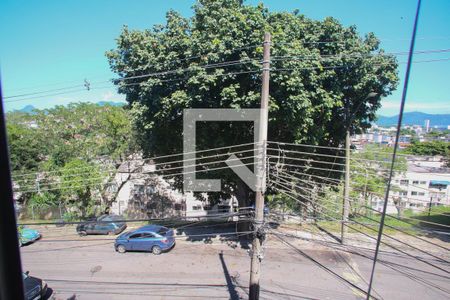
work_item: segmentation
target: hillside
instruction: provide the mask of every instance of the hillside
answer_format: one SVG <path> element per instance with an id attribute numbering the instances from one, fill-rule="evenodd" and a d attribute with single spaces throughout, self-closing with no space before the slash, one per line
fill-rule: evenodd
<path id="1" fill-rule="evenodd" d="M 432 127 L 436 126 L 441 127 L 447 127 L 450 123 L 450 114 L 430 114 L 419 112 L 408 112 L 403 114 L 403 125 L 420 125 L 424 126 L 425 120 L 430 120 L 430 126 Z M 385 116 L 378 116 L 378 120 L 375 123 L 379 126 L 389 126 L 396 125 L 398 120 L 398 115 L 389 117 Z"/>
<path id="2" fill-rule="evenodd" d="M 94 103 L 100 106 L 105 106 L 107 105 L 117 107 L 121 107 L 126 105 L 126 102 L 122 102 L 106 101 L 100 101 L 96 103 Z M 32 105 L 27 105 L 22 108 L 15 111 L 17 111 L 25 113 L 30 113 L 37 108 Z"/>

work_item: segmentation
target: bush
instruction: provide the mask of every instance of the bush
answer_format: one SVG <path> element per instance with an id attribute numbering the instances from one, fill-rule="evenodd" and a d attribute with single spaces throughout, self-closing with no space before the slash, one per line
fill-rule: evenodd
<path id="1" fill-rule="evenodd" d="M 67 211 L 68 212 L 65 212 L 63 216 L 63 220 L 66 222 L 71 222 L 76 221 L 80 218 L 78 218 L 78 214 L 76 212 L 72 211 L 71 212 Z"/>

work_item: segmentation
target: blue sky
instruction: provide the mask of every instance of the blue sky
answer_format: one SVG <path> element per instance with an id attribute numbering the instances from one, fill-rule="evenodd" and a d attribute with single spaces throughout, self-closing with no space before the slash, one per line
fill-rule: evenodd
<path id="1" fill-rule="evenodd" d="M 109 71 L 108 63 L 104 55 L 105 51 L 114 48 L 116 39 L 124 23 L 134 29 L 150 28 L 155 24 L 164 23 L 166 12 L 171 8 L 181 12 L 184 16 L 192 16 L 191 7 L 195 1 L 167 0 L 163 1 L 71 0 L 58 1 L 36 0 L 1 0 L 0 5 L 0 68 L 4 97 L 15 95 L 74 86 L 74 90 L 79 90 L 85 78 L 92 82 L 106 81 L 115 75 Z M 286 0 L 282 1 L 269 0 L 265 1 L 246 1 L 247 5 L 262 2 L 272 11 L 290 11 L 297 9 L 308 17 L 316 19 L 332 16 L 338 19 L 345 25 L 356 25 L 361 34 L 372 31 L 382 40 L 382 47 L 389 52 L 408 51 L 416 4 L 416 0 Z M 406 107 L 406 111 L 421 111 L 431 113 L 450 113 L 450 60 L 431 63 L 417 63 L 413 65 Z M 423 0 L 416 50 L 450 49 L 450 0 Z M 123 96 L 117 94 L 114 87 L 108 83 L 92 84 L 95 89 L 73 93 L 63 93 L 71 90 L 56 91 L 50 96 L 38 98 L 34 96 L 21 101 L 4 103 L 7 110 L 19 109 L 29 104 L 41 108 L 77 101 L 123 101 Z M 397 91 L 392 95 L 383 100 L 383 107 L 378 113 L 386 115 L 393 115 L 398 113 L 405 68 L 402 63 L 399 74 L 402 80 Z M 416 55 L 414 59 L 419 61 L 450 58 L 450 53 Z M 398 61 L 405 62 L 407 56 L 400 56 Z M 17 100 L 13 98 L 4 101 Z"/>

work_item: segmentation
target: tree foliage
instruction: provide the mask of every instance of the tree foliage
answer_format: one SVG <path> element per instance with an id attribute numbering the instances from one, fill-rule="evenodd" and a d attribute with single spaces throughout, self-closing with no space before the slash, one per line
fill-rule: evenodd
<path id="1" fill-rule="evenodd" d="M 143 30 L 132 30 L 125 26 L 117 41 L 117 48 L 106 53 L 112 70 L 125 80 L 118 81 L 119 92 L 124 94 L 132 107 L 133 123 L 137 131 L 140 144 L 147 155 L 160 155 L 182 152 L 182 120 L 184 108 L 257 108 L 260 104 L 261 80 L 259 74 L 264 32 L 272 32 L 272 69 L 270 85 L 269 139 L 281 141 L 336 146 L 342 144 L 348 123 L 352 120 L 351 128 L 354 133 L 369 127 L 380 104 L 381 97 L 388 95 L 394 90 L 398 81 L 396 59 L 386 54 L 379 46 L 379 41 L 372 32 L 361 38 L 355 26 L 346 27 L 330 17 L 318 22 L 296 12 L 271 12 L 262 5 L 255 6 L 245 5 L 236 0 L 201 0 L 194 7 L 194 15 L 188 19 L 173 10 L 166 14 L 166 24 Z M 201 124 L 205 129 L 197 137 L 197 149 L 201 149 L 224 146 L 233 142 L 237 144 L 253 141 L 251 125 L 242 126 L 234 124 Z M 203 65 L 242 60 L 247 63 L 205 69 Z M 158 76 L 147 76 L 131 79 L 125 78 L 158 72 Z M 367 98 L 368 93 L 377 93 L 377 97 Z M 232 186 L 236 186 L 236 179 L 227 181 Z"/>
<path id="2" fill-rule="evenodd" d="M 416 155 L 425 155 L 432 156 L 437 155 L 448 156 L 450 153 L 450 143 L 448 142 L 440 141 L 436 141 L 422 142 L 416 141 L 412 143 L 411 144 L 411 145 L 407 147 L 406 152 Z"/>
<path id="3" fill-rule="evenodd" d="M 51 109 L 35 110 L 31 113 L 12 112 L 7 114 L 7 129 L 11 163 L 13 172 L 15 186 L 21 193 L 21 203 L 38 208 L 43 208 L 61 203 L 74 209 L 84 215 L 91 207 L 101 201 L 100 185 L 110 174 L 104 170 L 108 165 L 113 167 L 115 162 L 119 163 L 131 152 L 136 151 L 129 114 L 125 108 L 107 105 L 103 106 L 89 103 L 73 103 L 66 106 L 57 106 Z"/>
<path id="4" fill-rule="evenodd" d="M 18 172 L 36 170 L 41 162 L 44 158 L 47 152 L 43 137 L 38 130 L 27 125 L 26 122 L 7 122 L 7 134 L 9 146 L 9 151 L 11 163 L 11 170 L 14 172 Z"/>

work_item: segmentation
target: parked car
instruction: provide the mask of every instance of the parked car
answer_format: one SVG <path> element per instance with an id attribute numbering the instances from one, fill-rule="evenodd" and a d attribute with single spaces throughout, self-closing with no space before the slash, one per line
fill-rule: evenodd
<path id="1" fill-rule="evenodd" d="M 101 216 L 80 224 L 78 224 L 76 229 L 79 235 L 84 236 L 88 234 L 107 234 L 111 235 L 114 234 L 118 234 L 125 230 L 127 226 L 122 217 L 115 215 L 103 215 Z"/>
<path id="2" fill-rule="evenodd" d="M 170 250 L 175 244 L 174 231 L 165 227 L 158 225 L 147 225 L 136 229 L 136 230 L 124 233 L 117 237 L 114 246 L 116 251 L 120 253 L 124 253 L 128 251 L 149 251 L 156 255 L 160 254 L 164 251 Z"/>
<path id="3" fill-rule="evenodd" d="M 19 226 L 18 228 L 19 242 L 19 246 L 33 242 L 41 238 L 41 235 L 37 230 L 33 229 L 23 226 Z"/>
<path id="4" fill-rule="evenodd" d="M 22 273 L 24 285 L 25 293 L 25 299 L 30 300 L 45 299 L 47 292 L 47 285 L 45 281 L 41 279 L 35 277 L 29 276 L 29 272 L 27 271 L 28 272 Z"/>

